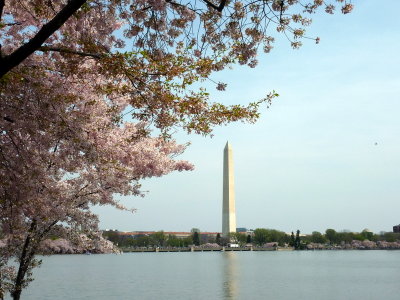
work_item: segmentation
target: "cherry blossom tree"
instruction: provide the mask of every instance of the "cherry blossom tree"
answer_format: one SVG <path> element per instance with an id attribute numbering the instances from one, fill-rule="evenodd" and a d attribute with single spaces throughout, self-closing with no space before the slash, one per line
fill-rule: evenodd
<path id="1" fill-rule="evenodd" d="M 256 67 L 258 49 L 267 53 L 273 48 L 274 34 L 283 34 L 294 48 L 299 48 L 304 37 L 319 42 L 319 38 L 306 36 L 305 29 L 312 21 L 306 17 L 321 8 L 332 14 L 337 3 L 343 14 L 350 12 L 354 6 L 346 0 L 327 1 L 271 0 L 242 1 L 232 0 L 197 0 L 0 0 L 0 222 L 1 228 L 0 259 L 0 299 L 9 291 L 14 299 L 20 299 L 22 290 L 32 279 L 32 269 L 41 263 L 34 257 L 44 241 L 53 235 L 75 243 L 83 243 L 82 235 L 99 242 L 98 219 L 90 210 L 91 205 L 109 205 L 125 210 L 115 198 L 116 194 L 136 196 L 143 195 L 140 186 L 141 179 L 168 174 L 173 171 L 191 170 L 193 166 L 188 162 L 176 160 L 176 156 L 184 151 L 186 145 L 177 145 L 170 134 L 179 127 L 189 132 L 208 135 L 215 126 L 235 121 L 255 122 L 259 115 L 259 106 L 264 103 L 268 106 L 276 93 L 272 92 L 263 99 L 248 104 L 227 106 L 211 102 L 205 88 L 194 88 L 206 80 L 211 80 L 211 75 L 235 63 Z M 227 84 L 217 81 L 216 88 L 223 91 Z M 14 257 L 17 263 L 15 270 L 9 263 Z M 68 247 L 61 243 L 58 247 Z"/>
<path id="2" fill-rule="evenodd" d="M 30 76 L 19 81 L 11 80 L 3 91 L 1 104 L 5 115 L 9 120 L 2 120 L 2 132 L 0 136 L 1 178 L 2 182 L 0 219 L 7 246 L 0 249 L 2 257 L 18 256 L 19 268 L 16 274 L 13 296 L 17 298 L 26 281 L 24 279 L 37 262 L 33 259 L 41 241 L 51 235 L 77 241 L 82 233 L 94 238 L 98 231 L 97 224 L 97 217 L 90 212 L 90 205 L 111 205 L 118 208 L 124 209 L 114 198 L 114 194 L 141 196 L 140 179 L 155 176 L 161 176 L 175 170 L 189 170 L 193 167 L 187 162 L 174 160 L 174 156 L 179 154 L 185 149 L 173 141 L 158 137 L 151 138 L 144 123 L 129 123 L 118 120 L 126 106 L 121 98 L 105 101 L 102 93 L 95 90 L 96 86 L 89 90 L 92 82 L 107 80 L 85 74 L 79 78 L 73 75 L 67 79 L 42 73 L 40 77 Z M 49 76 L 45 79 L 46 85 L 43 84 L 43 76 Z M 73 90 L 69 82 L 73 82 Z"/>
<path id="3" fill-rule="evenodd" d="M 67 53 L 99 59 L 103 56 L 110 54 L 113 47 L 122 48 L 126 42 L 117 37 L 116 30 L 121 28 L 124 38 L 135 48 L 149 51 L 154 58 L 178 48 L 191 48 L 191 53 L 198 57 L 205 55 L 218 61 L 214 68 L 222 68 L 232 61 L 255 66 L 257 49 L 261 44 L 265 52 L 269 52 L 274 39 L 267 30 L 272 26 L 279 32 L 292 35 L 292 45 L 295 49 L 301 45 L 299 39 L 305 36 L 305 26 L 310 25 L 311 20 L 302 15 L 314 13 L 320 7 L 324 7 L 327 13 L 333 13 L 336 2 L 341 4 L 341 12 L 350 13 L 354 6 L 346 0 L 315 1 L 289 0 L 259 0 L 253 1 L 241 0 L 205 0 L 201 1 L 179 0 L 142 0 L 138 1 L 126 0 L 62 0 L 46 1 L 40 0 L 32 1 L 0 0 L 0 15 L 2 23 L 2 51 L 0 71 L 0 77 L 21 63 L 35 52 Z"/>

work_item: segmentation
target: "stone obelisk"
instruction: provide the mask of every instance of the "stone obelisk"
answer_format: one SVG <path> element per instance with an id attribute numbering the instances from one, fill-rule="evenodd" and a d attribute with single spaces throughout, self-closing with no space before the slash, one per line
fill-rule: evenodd
<path id="1" fill-rule="evenodd" d="M 233 155 L 232 146 L 227 141 L 224 151 L 223 181 L 223 199 L 222 222 L 222 237 L 228 237 L 230 232 L 236 232 L 236 216 L 235 203 L 234 180 Z"/>

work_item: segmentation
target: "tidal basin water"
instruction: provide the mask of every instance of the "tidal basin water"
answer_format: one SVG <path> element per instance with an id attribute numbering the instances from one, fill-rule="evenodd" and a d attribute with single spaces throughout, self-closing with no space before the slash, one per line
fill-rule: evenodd
<path id="1" fill-rule="evenodd" d="M 287 251 L 265 252 L 211 252 L 177 253 L 128 253 L 120 255 L 56 255 L 43 258 L 43 266 L 34 272 L 35 280 L 23 293 L 22 299 L 94 299 L 98 300 L 123 299 L 276 299 L 396 299 L 400 299 L 400 251 L 370 251 L 351 250 L 347 251 Z"/>

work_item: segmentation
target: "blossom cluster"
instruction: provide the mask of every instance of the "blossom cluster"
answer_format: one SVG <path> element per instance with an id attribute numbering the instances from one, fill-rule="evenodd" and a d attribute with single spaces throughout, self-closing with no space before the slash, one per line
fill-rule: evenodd
<path id="1" fill-rule="evenodd" d="M 334 249 L 338 250 L 339 249 L 354 249 L 363 250 L 386 249 L 400 249 L 400 241 L 393 242 L 381 241 L 377 241 L 377 242 L 366 240 L 362 241 L 358 240 L 354 240 L 349 243 L 343 243 L 339 245 L 332 245 L 317 243 L 311 243 L 307 244 L 307 249 L 310 250 L 315 250 Z"/>
<path id="2" fill-rule="evenodd" d="M 82 234 L 80 238 L 81 239 L 80 243 L 75 243 L 75 244 L 68 240 L 63 238 L 51 239 L 46 239 L 40 244 L 39 251 L 42 254 L 77 254 L 92 253 L 99 254 L 120 253 L 120 251 L 114 246 L 112 242 L 105 239 L 101 237 L 95 240 L 89 238 L 85 235 Z"/>

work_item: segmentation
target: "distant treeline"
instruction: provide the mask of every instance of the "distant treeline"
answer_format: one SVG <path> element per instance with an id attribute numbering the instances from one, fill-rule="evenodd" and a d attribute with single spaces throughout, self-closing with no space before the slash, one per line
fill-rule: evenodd
<path id="1" fill-rule="evenodd" d="M 155 232 L 149 235 L 139 235 L 133 236 L 125 235 L 120 232 L 116 230 L 103 231 L 103 237 L 111 241 L 120 248 L 139 247 L 187 247 L 193 244 L 193 235 L 185 238 L 179 238 L 174 235 L 167 235 L 162 231 Z"/>
<path id="2" fill-rule="evenodd" d="M 393 242 L 400 241 L 400 233 L 388 232 L 383 232 L 376 234 L 367 230 L 363 230 L 361 233 L 344 231 L 338 232 L 333 229 L 327 229 L 323 235 L 319 232 L 315 231 L 310 235 L 308 235 L 303 238 L 305 242 L 322 243 L 338 244 L 345 243 L 349 243 L 355 240 L 362 241 L 367 240 L 376 242 L 380 241 Z"/>
<path id="3" fill-rule="evenodd" d="M 182 238 L 169 234 L 165 234 L 162 230 L 149 235 L 142 235 L 130 236 L 115 230 L 104 231 L 103 236 L 121 248 L 132 247 L 187 247 L 190 245 L 198 245 L 210 243 L 214 243 L 223 246 L 230 242 L 236 243 L 242 246 L 250 244 L 257 246 L 264 246 L 268 244 L 275 243 L 281 247 L 289 246 L 298 249 L 306 249 L 308 244 L 317 244 L 334 246 L 339 245 L 352 244 L 353 241 L 367 241 L 378 242 L 382 241 L 391 243 L 394 242 L 400 242 L 400 233 L 387 232 L 383 232 L 376 234 L 367 230 L 360 232 L 337 231 L 333 229 L 328 229 L 323 233 L 315 231 L 308 235 L 302 235 L 299 230 L 290 234 L 274 229 L 257 228 L 253 231 L 248 233 L 232 233 L 229 238 L 222 238 L 219 233 L 217 236 L 200 234 L 197 230 L 193 232 L 189 237 Z"/>

